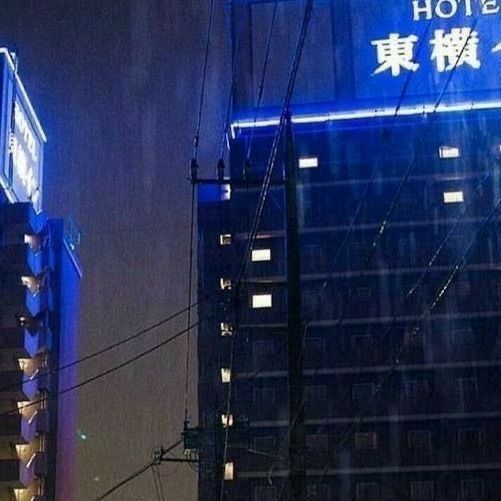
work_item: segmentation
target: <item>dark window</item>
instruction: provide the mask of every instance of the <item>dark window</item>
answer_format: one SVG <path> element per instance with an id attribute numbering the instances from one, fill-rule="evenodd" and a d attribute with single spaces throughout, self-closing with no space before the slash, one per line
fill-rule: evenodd
<path id="1" fill-rule="evenodd" d="M 275 449 L 276 445 L 276 441 L 274 436 L 256 436 L 253 440 L 253 446 L 256 451 L 262 451 L 267 452 Z"/>
<path id="2" fill-rule="evenodd" d="M 407 439 L 408 447 L 414 449 L 425 449 L 430 447 L 431 443 L 430 431 L 426 430 L 411 430 L 407 432 Z"/>
<path id="3" fill-rule="evenodd" d="M 254 402 L 256 406 L 261 407 L 268 408 L 266 407 L 273 406 L 276 402 L 276 392 L 274 388 L 255 388 L 254 391 Z"/>
<path id="4" fill-rule="evenodd" d="M 308 449 L 320 451 L 321 450 L 327 450 L 329 445 L 328 440 L 328 435 L 319 433 L 315 433 L 306 435 L 306 446 Z"/>
<path id="5" fill-rule="evenodd" d="M 461 481 L 461 501 L 481 501 L 484 497 L 484 484 L 483 480 L 479 479 L 466 479 Z"/>
<path id="6" fill-rule="evenodd" d="M 356 501 L 379 501 L 380 497 L 380 493 L 379 484 L 376 482 L 360 482 L 362 483 L 357 483 L 356 488 Z"/>
<path id="7" fill-rule="evenodd" d="M 274 348 L 274 342 L 270 340 L 260 340 L 258 341 L 254 341 L 252 346 L 253 352 L 254 357 L 257 358 L 273 354 Z"/>
<path id="8" fill-rule="evenodd" d="M 254 489 L 254 501 L 274 501 L 277 499 L 275 486 L 255 486 Z"/>
<path id="9" fill-rule="evenodd" d="M 481 446 L 483 443 L 483 431 L 477 428 L 464 428 L 458 430 L 457 439 L 458 437 L 458 446 L 466 448 L 473 448 Z"/>
<path id="10" fill-rule="evenodd" d="M 355 356 L 357 360 L 361 361 L 366 360 L 370 360 L 374 357 L 375 342 L 373 337 L 369 335 L 354 335 L 352 338 L 352 348 Z"/>
<path id="11" fill-rule="evenodd" d="M 374 397 L 375 393 L 375 384 L 371 382 L 367 383 L 358 383 L 353 385 L 352 392 L 352 397 L 355 404 L 360 405 L 365 405 Z"/>
<path id="12" fill-rule="evenodd" d="M 325 484 L 311 484 L 307 486 L 307 497 L 308 501 L 325 501 L 331 499 L 330 494 L 330 490 L 329 485 Z"/>
<path id="13" fill-rule="evenodd" d="M 360 288 L 352 289 L 350 292 L 350 297 L 351 301 L 352 301 L 360 303 L 366 303 L 370 301 L 372 296 L 372 292 L 370 288 L 366 287 L 358 287 Z"/>
<path id="14" fill-rule="evenodd" d="M 434 485 L 432 481 L 412 481 L 410 485 L 410 497 L 412 501 L 432 501 L 434 498 Z"/>
<path id="15" fill-rule="evenodd" d="M 424 398 L 428 396 L 430 391 L 429 384 L 429 380 L 412 380 L 404 382 L 404 389 L 406 398 L 410 400 L 418 400 Z"/>
<path id="16" fill-rule="evenodd" d="M 354 441 L 355 449 L 360 450 L 377 449 L 378 445 L 378 438 L 376 432 L 356 432 L 354 436 Z"/>
<path id="17" fill-rule="evenodd" d="M 478 389 L 478 382 L 476 378 L 458 378 L 456 381 L 456 390 L 463 398 L 468 399 L 469 397 L 473 397 L 477 395 Z"/>
<path id="18" fill-rule="evenodd" d="M 326 386 L 320 385 L 308 385 L 304 387 L 304 400 L 305 404 L 316 404 L 324 402 L 327 400 L 327 390 Z"/>

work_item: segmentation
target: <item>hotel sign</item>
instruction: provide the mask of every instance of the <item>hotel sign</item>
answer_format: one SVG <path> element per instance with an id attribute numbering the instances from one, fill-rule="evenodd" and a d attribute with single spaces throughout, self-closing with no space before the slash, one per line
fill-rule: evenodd
<path id="1" fill-rule="evenodd" d="M 404 89 L 407 97 L 415 101 L 423 100 L 424 96 L 455 95 L 455 100 L 481 93 L 485 98 L 501 87 L 501 0 L 401 0 L 391 3 L 391 9 L 374 8 L 374 2 L 366 0 L 351 0 L 351 6 L 354 60 L 355 88 L 356 97 L 362 99 L 399 97 Z"/>
<path id="2" fill-rule="evenodd" d="M 42 208 L 43 153 L 45 137 L 22 83 L 19 78 L 15 77 L 13 64 L 9 54 L 5 49 L 0 49 L 1 93 L 0 150 L 0 168 L 1 185 L 11 202 L 31 202 L 38 213 Z"/>

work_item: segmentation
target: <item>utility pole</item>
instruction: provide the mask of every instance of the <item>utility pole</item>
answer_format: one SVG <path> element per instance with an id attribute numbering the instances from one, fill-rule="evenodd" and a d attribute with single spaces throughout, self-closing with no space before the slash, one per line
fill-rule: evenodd
<path id="1" fill-rule="evenodd" d="M 290 498 L 299 501 L 305 499 L 305 476 L 303 456 L 305 439 L 304 432 L 304 422 L 302 352 L 303 334 L 301 319 L 301 306 L 300 263 L 297 200 L 297 167 L 294 153 L 293 136 L 290 113 L 287 111 L 285 134 L 285 174 L 286 239 L 287 273 L 287 318 L 288 366 L 289 422 L 290 429 L 289 438 L 289 466 Z"/>

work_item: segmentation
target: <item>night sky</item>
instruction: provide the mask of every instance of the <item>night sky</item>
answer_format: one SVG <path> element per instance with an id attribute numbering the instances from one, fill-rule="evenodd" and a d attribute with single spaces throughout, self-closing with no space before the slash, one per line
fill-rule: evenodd
<path id="1" fill-rule="evenodd" d="M 190 187 L 187 177 L 197 116 L 207 22 L 208 0 L 2 0 L 0 6 L 0 45 L 17 46 L 20 58 L 19 71 L 48 137 L 45 158 L 44 206 L 49 215 L 75 218 L 84 236 L 79 251 L 84 271 L 81 305 L 80 355 L 84 355 L 119 340 L 187 305 Z M 153 448 L 160 444 L 167 446 L 179 439 L 183 418 L 185 337 L 112 375 L 79 390 L 79 426 L 75 433 L 87 437 L 79 440 L 77 500 L 91 500 L 149 460 Z M 216 2 L 216 22 L 209 69 L 199 159 L 203 175 L 214 172 L 228 96 L 229 67 L 227 22 L 221 2 Z M 184 318 L 80 367 L 81 380 L 133 356 L 186 326 Z M 196 498 L 196 474 L 184 465 L 164 465 L 160 468 L 166 499 L 189 500 Z M 157 500 L 150 471 L 107 499 L 134 500 Z M 190 415 L 196 423 L 196 358 L 192 357 Z"/>

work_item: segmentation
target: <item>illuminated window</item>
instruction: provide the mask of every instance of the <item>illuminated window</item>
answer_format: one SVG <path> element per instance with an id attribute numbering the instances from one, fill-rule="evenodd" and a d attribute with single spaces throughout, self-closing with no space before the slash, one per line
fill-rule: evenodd
<path id="1" fill-rule="evenodd" d="M 231 245 L 232 241 L 232 235 L 230 234 L 220 234 L 219 237 L 219 242 L 221 246 Z"/>
<path id="2" fill-rule="evenodd" d="M 41 248 L 42 244 L 42 241 L 40 237 L 36 235 L 30 235 L 26 234 L 25 236 L 24 234 L 24 243 L 29 245 L 30 249 L 34 251 L 35 252 L 39 252 Z"/>
<path id="3" fill-rule="evenodd" d="M 36 294 L 39 292 L 40 288 L 40 284 L 36 277 L 30 276 L 22 276 L 21 279 L 22 284 L 28 288 L 32 294 Z"/>
<path id="4" fill-rule="evenodd" d="M 234 478 L 234 463 L 232 462 L 226 462 L 224 468 L 224 480 L 233 480 Z"/>
<path id="5" fill-rule="evenodd" d="M 270 261 L 271 259 L 271 249 L 253 249 L 252 252 L 251 260 L 254 262 L 266 261 Z"/>
<path id="6" fill-rule="evenodd" d="M 231 290 L 232 286 L 232 282 L 230 278 L 220 278 L 220 289 L 223 290 Z"/>
<path id="7" fill-rule="evenodd" d="M 30 359 L 24 359 L 20 358 L 19 360 L 18 358 L 18 363 L 21 370 L 24 371 L 27 369 L 30 361 Z"/>
<path id="8" fill-rule="evenodd" d="M 224 184 L 222 185 L 221 186 L 221 193 L 220 197 L 221 201 L 227 201 L 231 199 L 231 185 L 229 184 Z"/>
<path id="9" fill-rule="evenodd" d="M 229 383 L 231 380 L 231 369 L 229 368 L 221 368 L 221 379 L 223 383 Z"/>
<path id="10" fill-rule="evenodd" d="M 224 428 L 233 426 L 233 415 L 231 414 L 222 414 L 221 417 L 221 421 L 222 425 Z"/>
<path id="11" fill-rule="evenodd" d="M 233 326 L 229 323 L 225 322 L 221 322 L 220 325 L 220 332 L 221 336 L 231 336 L 233 333 Z"/>
<path id="12" fill-rule="evenodd" d="M 444 192 L 443 195 L 443 199 L 444 203 L 448 204 L 451 203 L 460 203 L 464 202 L 464 195 L 462 191 L 454 191 L 452 192 Z"/>
<path id="13" fill-rule="evenodd" d="M 430 501 L 434 499 L 434 486 L 432 481 L 412 481 L 410 485 L 410 497 L 412 501 Z"/>
<path id="14" fill-rule="evenodd" d="M 458 147 L 446 146 L 444 145 L 439 147 L 439 157 L 444 159 L 453 158 L 458 158 L 460 155 L 460 151 Z"/>
<path id="15" fill-rule="evenodd" d="M 267 308 L 271 308 L 272 306 L 272 295 L 270 294 L 256 294 L 252 295 L 252 309 Z"/>
<path id="16" fill-rule="evenodd" d="M 312 168 L 317 168 L 318 166 L 318 157 L 312 156 L 309 156 L 305 157 L 300 157 L 299 160 L 299 168 L 303 169 Z"/>

